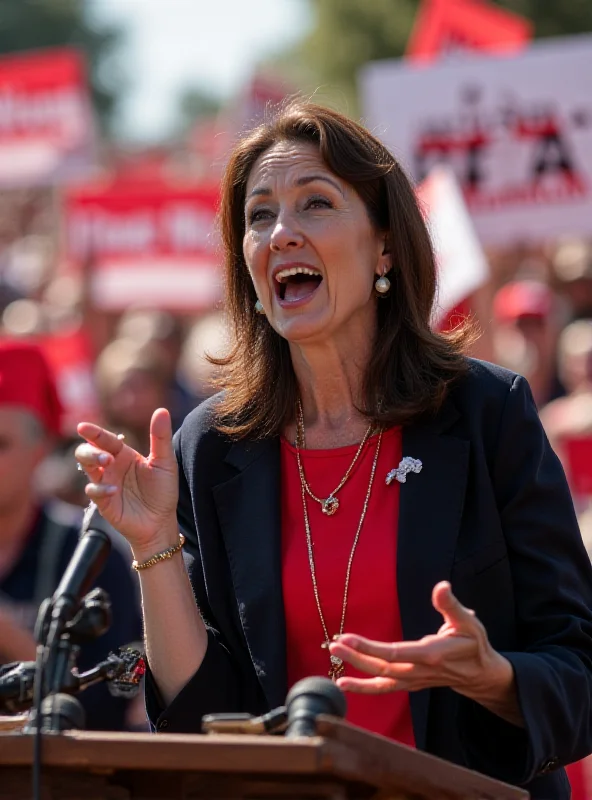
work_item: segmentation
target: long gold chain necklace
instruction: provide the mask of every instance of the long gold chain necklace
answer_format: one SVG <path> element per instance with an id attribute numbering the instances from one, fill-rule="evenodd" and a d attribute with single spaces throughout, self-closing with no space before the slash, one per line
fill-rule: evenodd
<path id="1" fill-rule="evenodd" d="M 329 495 L 326 499 L 319 498 L 312 491 L 306 479 L 300 455 L 300 448 L 305 446 L 304 427 L 304 419 L 302 405 L 299 398 L 297 406 L 297 426 L 296 449 L 297 461 L 301 482 L 307 494 L 320 505 L 324 514 L 331 516 L 339 509 L 340 502 L 335 496 L 343 487 L 349 478 L 353 469 L 361 454 L 370 436 L 373 426 L 371 422 L 362 439 L 355 455 L 351 463 L 339 484 Z"/>
<path id="2" fill-rule="evenodd" d="M 340 624 L 339 629 L 339 634 L 343 634 L 345 621 L 351 572 L 355 553 L 369 503 L 381 445 L 382 435 L 382 429 L 379 436 L 374 457 L 367 491 L 362 511 L 350 553 L 347 566 Z M 327 650 L 331 642 L 321 605 L 315 566 L 312 538 L 306 500 L 306 488 L 301 474 L 301 489 L 309 564 L 310 569 L 314 595 L 325 639 L 321 647 Z M 330 665 L 328 675 L 334 682 L 343 674 L 344 670 L 343 660 L 333 655 L 329 655 Z"/>

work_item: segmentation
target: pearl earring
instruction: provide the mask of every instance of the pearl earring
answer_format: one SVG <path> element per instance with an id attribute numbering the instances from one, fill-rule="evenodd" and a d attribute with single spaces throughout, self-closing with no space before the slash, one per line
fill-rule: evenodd
<path id="1" fill-rule="evenodd" d="M 264 315 L 265 311 L 263 306 L 259 298 L 256 302 L 254 307 L 257 314 Z"/>
<path id="2" fill-rule="evenodd" d="M 375 291 L 384 297 L 389 291 L 391 287 L 391 283 L 389 279 L 384 275 L 376 279 L 375 285 Z"/>

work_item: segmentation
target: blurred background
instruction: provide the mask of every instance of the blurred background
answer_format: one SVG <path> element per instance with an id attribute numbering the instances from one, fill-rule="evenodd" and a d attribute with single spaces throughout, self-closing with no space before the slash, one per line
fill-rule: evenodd
<path id="1" fill-rule="evenodd" d="M 130 443 L 146 453 L 149 418 L 157 406 L 170 408 L 175 425 L 212 390 L 213 370 L 204 356 L 224 351 L 225 334 L 215 216 L 221 172 L 231 144 L 275 104 L 298 91 L 364 122 L 395 152 L 417 187 L 439 257 L 440 287 L 433 325 L 445 330 L 472 314 L 482 330 L 473 354 L 514 369 L 528 377 L 547 432 L 567 471 L 587 546 L 592 550 L 592 223 L 592 3 L 588 0 L 339 0 L 216 0 L 2 0 L 0 7 L 0 333 L 3 338 L 33 340 L 42 347 L 52 367 L 66 415 L 61 439 L 38 473 L 40 494 L 82 507 L 84 481 L 73 460 L 76 421 L 88 418 L 125 433 Z"/>

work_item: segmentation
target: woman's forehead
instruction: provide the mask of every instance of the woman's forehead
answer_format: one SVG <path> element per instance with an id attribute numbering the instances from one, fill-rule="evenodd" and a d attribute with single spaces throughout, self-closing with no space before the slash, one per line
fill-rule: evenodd
<path id="1" fill-rule="evenodd" d="M 321 157 L 318 149 L 315 145 L 303 142 L 293 141 L 282 141 L 275 144 L 263 153 L 257 160 L 252 168 L 247 181 L 246 190 L 247 200 L 252 193 L 258 194 L 265 190 L 273 191 L 277 184 L 289 186 L 294 184 L 304 175 L 316 175 L 330 177 L 335 182 L 341 185 L 342 181 L 329 169 Z"/>

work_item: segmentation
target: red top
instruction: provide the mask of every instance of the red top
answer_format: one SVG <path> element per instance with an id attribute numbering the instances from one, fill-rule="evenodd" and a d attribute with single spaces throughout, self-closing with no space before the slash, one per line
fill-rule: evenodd
<path id="1" fill-rule="evenodd" d="M 400 485 L 396 480 L 387 487 L 385 480 L 387 473 L 398 466 L 402 457 L 400 427 L 384 432 L 371 495 L 352 565 L 344 630 L 380 641 L 401 641 L 402 635 L 396 577 L 397 535 Z M 314 596 L 307 549 L 300 480 L 294 447 L 283 438 L 281 444 L 282 540 L 282 577 L 286 624 L 288 685 L 292 686 L 296 681 L 311 675 L 327 675 L 329 667 L 328 651 L 320 648 L 325 638 Z M 370 439 L 343 488 L 336 494 L 341 506 L 333 516 L 323 515 L 320 504 L 307 496 L 307 506 L 314 550 L 316 573 L 321 605 L 330 637 L 339 632 L 347 564 L 363 508 L 379 436 Z M 394 692 L 381 695 L 347 694 L 347 719 L 356 725 L 412 746 L 414 742 L 408 692 Z M 324 499 L 336 488 L 350 464 L 357 449 L 356 445 L 328 450 L 302 450 L 301 457 L 306 478 L 313 494 Z M 350 666 L 346 664 L 346 674 L 367 677 Z"/>

